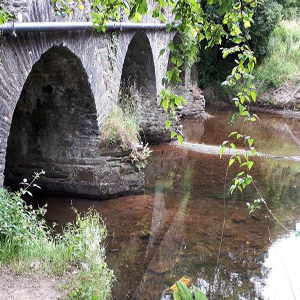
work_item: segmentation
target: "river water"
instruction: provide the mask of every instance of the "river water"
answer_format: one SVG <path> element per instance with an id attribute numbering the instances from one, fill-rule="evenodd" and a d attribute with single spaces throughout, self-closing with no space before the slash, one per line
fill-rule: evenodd
<path id="1" fill-rule="evenodd" d="M 261 198 L 252 185 L 242 194 L 236 193 L 231 197 L 228 192 L 231 181 L 238 169 L 234 166 L 229 170 L 225 187 L 224 182 L 229 157 L 224 157 L 220 160 L 218 155 L 198 152 L 198 147 L 190 148 L 167 144 L 150 147 L 153 151 L 146 172 L 146 194 L 101 201 L 78 199 L 45 197 L 39 200 L 39 204 L 49 203 L 46 219 L 61 224 L 74 220 L 75 216 L 71 208 L 71 204 L 81 212 L 86 211 L 91 205 L 103 216 L 109 233 L 107 241 L 107 260 L 110 267 L 115 271 L 116 279 L 113 291 L 113 299 L 169 299 L 163 293 L 177 280 L 186 275 L 192 278 L 194 284 L 213 299 L 300 299 L 300 237 L 296 237 L 296 229 L 300 230 L 300 164 L 299 160 L 300 152 L 300 121 L 268 115 L 260 115 L 260 121 L 249 126 L 242 124 L 236 125 L 239 130 L 255 138 L 258 151 L 273 156 L 269 158 L 256 157 L 252 173 L 256 185 L 272 211 L 280 222 L 291 231 L 287 231 L 272 217 L 264 206 L 251 216 L 245 203 Z M 186 141 L 194 145 L 220 145 L 235 128 L 229 126 L 231 113 L 227 111 L 209 111 L 212 117 L 205 120 L 186 119 L 183 124 Z"/>

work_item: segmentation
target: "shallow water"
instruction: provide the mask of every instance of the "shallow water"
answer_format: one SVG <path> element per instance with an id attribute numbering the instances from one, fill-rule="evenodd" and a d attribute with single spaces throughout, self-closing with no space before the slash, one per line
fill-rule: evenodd
<path id="1" fill-rule="evenodd" d="M 107 242 L 107 261 L 114 270 L 117 278 L 113 290 L 114 299 L 161 299 L 162 293 L 176 281 L 185 275 L 192 277 L 194 283 L 214 299 L 293 299 L 293 294 L 300 298 L 300 283 L 299 279 L 300 261 L 300 238 L 295 237 L 295 233 L 285 231 L 279 223 L 273 220 L 264 207 L 250 216 L 246 204 L 260 197 L 252 186 L 242 194 L 229 195 L 228 190 L 231 180 L 237 172 L 237 167 L 230 168 L 227 182 L 224 190 L 224 182 L 227 166 L 226 158 L 221 159 L 216 155 L 205 154 L 180 148 L 172 145 L 152 146 L 152 153 L 146 173 L 146 195 L 131 196 L 102 201 L 93 201 L 81 199 L 41 198 L 39 204 L 48 203 L 47 220 L 63 224 L 74 219 L 70 203 L 80 211 L 85 211 L 91 206 L 101 213 L 107 226 L 109 234 Z M 266 158 L 256 158 L 253 174 L 257 186 L 270 207 L 282 224 L 292 231 L 300 224 L 300 162 Z M 251 126 L 247 134 L 256 137 L 258 151 L 278 156 L 299 156 L 300 124 L 299 120 L 281 118 L 268 115 L 260 115 L 260 122 Z M 229 127 L 230 112 L 211 112 L 214 117 L 204 120 L 184 120 L 184 133 L 187 141 L 212 145 L 219 145 L 234 128 Z M 224 216 L 225 223 L 220 254 L 219 252 Z M 239 124 L 239 129 L 245 133 L 245 124 Z"/>

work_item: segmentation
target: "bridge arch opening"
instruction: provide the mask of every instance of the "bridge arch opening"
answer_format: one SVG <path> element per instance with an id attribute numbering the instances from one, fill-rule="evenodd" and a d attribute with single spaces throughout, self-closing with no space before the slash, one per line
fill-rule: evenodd
<path id="1" fill-rule="evenodd" d="M 76 186 L 78 181 L 93 181 L 93 174 L 88 171 L 88 159 L 96 154 L 100 142 L 95 103 L 87 75 L 81 62 L 77 56 L 67 48 L 62 46 L 53 46 L 41 56 L 38 62 L 33 65 L 31 72 L 27 78 L 14 112 L 7 145 L 6 156 L 6 163 L 4 175 L 4 185 L 14 188 L 23 178 L 30 178 L 34 172 L 38 172 L 44 169 L 46 173 L 39 182 L 44 192 L 64 194 L 69 193 L 76 193 Z"/>
<path id="2" fill-rule="evenodd" d="M 153 123 L 154 114 L 154 110 L 157 109 L 157 93 L 155 68 L 152 50 L 148 37 L 145 32 L 139 32 L 134 35 L 128 47 L 123 66 L 119 94 L 119 103 L 125 112 L 130 113 L 134 113 L 139 121 L 141 131 L 140 131 L 142 139 L 149 141 L 150 137 L 148 133 L 149 129 Z"/>

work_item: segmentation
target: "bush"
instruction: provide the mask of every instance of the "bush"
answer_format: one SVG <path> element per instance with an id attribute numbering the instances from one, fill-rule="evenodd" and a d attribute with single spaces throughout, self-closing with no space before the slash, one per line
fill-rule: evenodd
<path id="1" fill-rule="evenodd" d="M 281 18 L 282 5 L 280 5 L 277 1 L 269 0 L 263 1 L 258 3 L 253 19 L 253 25 L 252 23 L 250 34 L 251 38 L 250 42 L 252 50 L 255 52 L 256 57 L 260 58 L 268 54 L 268 44 L 270 36 L 272 32 L 276 27 L 278 25 Z"/>
<path id="2" fill-rule="evenodd" d="M 25 194 L 32 194 L 27 190 L 31 186 L 37 186 L 34 182 L 41 174 L 36 174 L 32 183 L 27 183 L 26 178 L 23 183 L 24 187 L 17 192 L 13 193 L 5 189 L 0 189 L 0 262 L 3 264 L 9 264 L 12 270 L 18 273 L 39 274 L 47 274 L 51 276 L 63 276 L 68 268 L 74 271 L 69 283 L 66 287 L 68 291 L 68 294 L 71 299 L 111 299 L 111 287 L 114 276 L 112 271 L 109 270 L 105 262 L 105 249 L 104 242 L 107 234 L 106 229 L 101 218 L 97 212 L 91 209 L 84 216 L 77 214 L 77 218 L 75 223 L 71 223 L 67 225 L 61 234 L 54 234 L 51 228 L 46 223 L 44 219 L 39 217 L 44 215 L 46 211 L 45 207 L 35 210 L 25 202 L 22 198 Z"/>

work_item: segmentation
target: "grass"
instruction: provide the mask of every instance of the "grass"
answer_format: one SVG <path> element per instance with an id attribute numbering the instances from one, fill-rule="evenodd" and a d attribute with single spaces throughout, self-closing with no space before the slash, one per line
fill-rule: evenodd
<path id="1" fill-rule="evenodd" d="M 22 198 L 24 195 L 30 193 L 28 188 L 36 184 L 32 183 L 38 178 L 39 174 L 36 174 L 33 182 L 28 184 L 25 179 L 23 183 L 24 187 L 17 192 L 13 193 L 5 189 L 0 189 L 0 261 L 2 265 L 9 265 L 12 271 L 21 274 L 59 276 L 67 275 L 70 279 L 65 287 L 69 299 L 111 299 L 111 288 L 114 277 L 113 272 L 108 269 L 105 260 L 105 239 L 107 234 L 106 229 L 101 218 L 97 212 L 91 209 L 84 215 L 77 214 L 76 222 L 67 224 L 62 233 L 58 234 L 54 234 L 52 228 L 46 225 L 45 220 L 41 217 L 45 212 L 45 207 L 35 210 L 28 206 Z"/>
<path id="2" fill-rule="evenodd" d="M 300 23 L 293 21 L 282 21 L 278 27 L 273 32 L 270 39 L 268 47 L 269 52 L 269 56 L 265 58 L 260 66 L 254 71 L 255 83 L 259 95 L 269 90 L 278 88 L 287 81 L 292 80 L 300 74 Z"/>
<path id="3" fill-rule="evenodd" d="M 124 149 L 136 149 L 140 143 L 139 128 L 138 117 L 133 113 L 128 112 L 124 110 L 118 105 L 114 104 L 111 112 L 102 128 L 102 140 L 105 145 L 109 147 L 120 146 Z"/>

